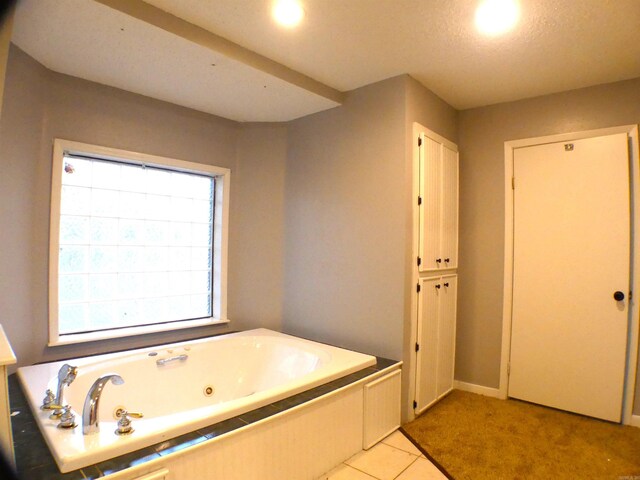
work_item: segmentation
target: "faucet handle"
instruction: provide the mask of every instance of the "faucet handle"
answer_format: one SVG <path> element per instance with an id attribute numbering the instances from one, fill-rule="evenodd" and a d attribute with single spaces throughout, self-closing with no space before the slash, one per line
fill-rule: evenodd
<path id="1" fill-rule="evenodd" d="M 43 398 L 42 405 L 39 407 L 43 410 L 49 410 L 55 408 L 51 406 L 54 402 L 55 398 L 55 396 L 51 389 L 47 389 L 45 393 L 45 397 Z"/>
<path id="2" fill-rule="evenodd" d="M 57 427 L 64 429 L 69 429 L 74 428 L 78 425 L 75 421 L 75 414 L 71 410 L 71 405 L 66 405 L 62 407 L 62 413 L 60 417 L 60 422 Z"/>
<path id="3" fill-rule="evenodd" d="M 127 412 L 126 410 L 122 410 L 117 413 L 120 418 L 117 424 L 117 428 L 115 431 L 115 435 L 127 435 L 132 433 L 135 431 L 131 425 L 131 418 L 143 418 L 144 415 L 141 413 L 131 412 Z"/>
<path id="4" fill-rule="evenodd" d="M 75 414 L 71 410 L 71 405 L 60 405 L 52 403 L 48 408 L 59 410 L 61 413 L 55 417 L 51 416 L 52 419 L 58 418 L 60 423 L 56 426 L 59 428 L 68 429 L 74 428 L 78 425 L 75 421 Z"/>

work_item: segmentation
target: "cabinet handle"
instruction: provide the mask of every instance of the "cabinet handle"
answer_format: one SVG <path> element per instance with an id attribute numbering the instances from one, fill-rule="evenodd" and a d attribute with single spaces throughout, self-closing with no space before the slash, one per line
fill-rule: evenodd
<path id="1" fill-rule="evenodd" d="M 444 261 L 445 263 L 449 263 L 450 261 L 450 259 L 449 258 L 445 258 Z"/>
<path id="2" fill-rule="evenodd" d="M 445 288 L 446 287 L 450 286 L 449 285 L 448 281 L 447 283 L 444 283 Z"/>
<path id="3" fill-rule="evenodd" d="M 617 301 L 623 301 L 625 297 L 624 293 L 620 291 L 616 291 L 613 296 L 613 298 Z"/>
<path id="4" fill-rule="evenodd" d="M 440 289 L 441 287 L 441 285 L 440 284 L 436 284 L 435 287 L 436 289 Z"/>
<path id="5" fill-rule="evenodd" d="M 436 263 L 438 263 L 438 264 L 442 262 L 442 259 L 438 258 L 437 260 L 436 258 Z"/>

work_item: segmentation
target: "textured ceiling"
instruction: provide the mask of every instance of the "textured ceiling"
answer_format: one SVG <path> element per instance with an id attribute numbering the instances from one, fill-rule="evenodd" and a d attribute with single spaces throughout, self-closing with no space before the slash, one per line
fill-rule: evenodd
<path id="1" fill-rule="evenodd" d="M 459 110 L 631 78 L 640 77 L 640 0 L 521 0 L 522 18 L 515 30 L 500 38 L 485 38 L 476 32 L 472 21 L 477 0 L 303 0 L 306 16 L 298 29 L 281 29 L 270 18 L 271 0 L 146 0 L 146 2 L 336 89 L 346 91 L 407 72 Z M 49 68 L 240 121 L 273 121 L 290 119 L 336 106 L 335 102 L 89 0 L 22 0 L 18 5 L 13 41 Z"/>
<path id="2" fill-rule="evenodd" d="M 126 90 L 238 121 L 285 121 L 336 106 L 336 102 L 327 99 L 160 29 L 91 0 L 24 0 L 18 3 L 12 41 L 31 56 L 52 70 Z"/>
<path id="3" fill-rule="evenodd" d="M 521 0 L 521 21 L 515 30 L 500 38 L 486 38 L 477 33 L 474 26 L 474 16 L 477 0 L 303 0 L 306 16 L 302 25 L 296 30 L 281 30 L 269 20 L 270 0 L 144 0 L 150 3 L 340 90 L 348 90 L 407 72 L 456 108 L 462 109 L 632 78 L 640 76 L 640 0 Z"/>

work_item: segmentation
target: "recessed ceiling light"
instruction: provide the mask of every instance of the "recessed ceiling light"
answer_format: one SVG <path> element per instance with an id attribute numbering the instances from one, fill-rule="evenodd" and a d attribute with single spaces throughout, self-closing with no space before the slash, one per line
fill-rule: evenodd
<path id="1" fill-rule="evenodd" d="M 299 24 L 304 16 L 304 11 L 299 1 L 295 0 L 277 0 L 273 6 L 272 13 L 276 21 L 283 26 L 288 27 L 294 27 Z"/>
<path id="2" fill-rule="evenodd" d="M 513 28 L 519 20 L 520 15 L 519 0 L 482 0 L 478 6 L 476 11 L 475 20 L 476 26 L 481 33 L 490 36 L 496 36 L 505 33 Z"/>

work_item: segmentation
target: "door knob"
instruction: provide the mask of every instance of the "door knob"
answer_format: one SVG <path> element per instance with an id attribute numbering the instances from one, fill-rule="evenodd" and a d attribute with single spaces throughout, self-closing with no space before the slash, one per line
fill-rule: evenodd
<path id="1" fill-rule="evenodd" d="M 623 292 L 621 291 L 616 291 L 613 295 L 613 297 L 616 301 L 620 301 L 624 300 L 625 296 Z"/>

